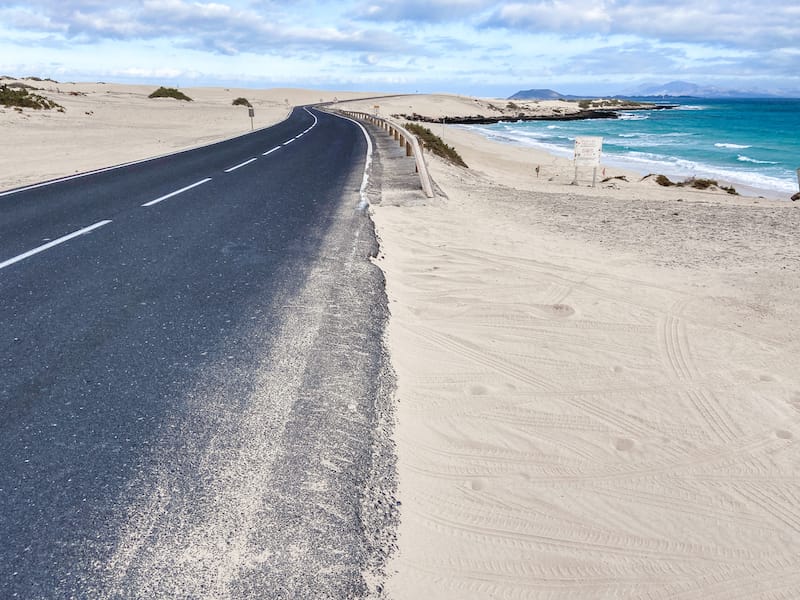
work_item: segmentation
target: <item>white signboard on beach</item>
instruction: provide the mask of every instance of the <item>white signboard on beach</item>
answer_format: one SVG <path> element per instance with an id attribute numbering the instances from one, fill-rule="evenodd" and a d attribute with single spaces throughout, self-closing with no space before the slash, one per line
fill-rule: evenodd
<path id="1" fill-rule="evenodd" d="M 594 136 L 575 137 L 574 154 L 574 158 L 576 166 L 585 166 L 598 167 L 600 164 L 600 160 L 602 149 L 603 138 Z"/>

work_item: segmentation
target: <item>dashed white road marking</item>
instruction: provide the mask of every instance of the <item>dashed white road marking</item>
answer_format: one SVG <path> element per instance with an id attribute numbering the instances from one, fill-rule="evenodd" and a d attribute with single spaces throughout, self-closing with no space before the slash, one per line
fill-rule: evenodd
<path id="1" fill-rule="evenodd" d="M 110 220 L 103 220 L 77 231 L 42 245 L 38 247 L 0 263 L 0 270 L 11 265 L 61 244 L 66 242 L 72 239 L 88 233 L 93 230 L 113 222 Z"/>
<path id="2" fill-rule="evenodd" d="M 225 173 L 229 173 L 234 171 L 251 163 L 257 160 L 255 157 L 229 168 L 224 170 Z"/>
<path id="3" fill-rule="evenodd" d="M 141 205 L 143 207 L 148 207 L 156 204 L 162 201 L 177 195 L 198 186 L 211 181 L 211 178 L 206 178 L 195 183 L 155 199 Z"/>
<path id="4" fill-rule="evenodd" d="M 82 229 L 52 241 L 0 263 L 0 269 L 4 268 L 80 236 L 112 222 L 111 220 L 104 220 Z M 8 191 L 0 194 L 2 196 L 49 185 L 72 179 L 119 168 L 133 164 L 155 160 L 151 158 L 97 170 L 91 172 L 83 173 Z M 213 180 L 209 177 L 142 204 L 141 207 L 149 207 Z M 305 111 L 314 118 L 314 123 L 301 133 L 280 145 L 261 154 L 266 156 L 295 141 L 313 129 L 318 123 L 318 117 L 304 106 Z M 257 160 L 257 156 L 234 166 L 224 170 L 225 173 L 230 173 Z M 364 131 L 369 146 L 367 154 L 368 164 L 371 159 L 371 141 Z M 362 183 L 362 198 L 366 186 L 367 174 L 365 169 L 364 181 Z"/>

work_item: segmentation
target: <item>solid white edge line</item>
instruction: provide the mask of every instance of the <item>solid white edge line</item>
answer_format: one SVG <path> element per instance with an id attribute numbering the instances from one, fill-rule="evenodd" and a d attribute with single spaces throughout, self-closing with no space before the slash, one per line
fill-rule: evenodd
<path id="1" fill-rule="evenodd" d="M 310 111 L 307 107 L 303 107 L 303 108 L 308 114 L 314 118 L 314 123 L 309 127 L 307 131 L 313 129 L 318 123 L 318 119 L 316 115 Z"/>
<path id="2" fill-rule="evenodd" d="M 198 186 L 211 181 L 211 178 L 206 178 L 190 185 L 148 202 L 141 205 L 143 207 L 147 207 L 152 206 L 162 201 L 177 195 Z"/>
<path id="3" fill-rule="evenodd" d="M 234 171 L 251 163 L 257 160 L 257 158 L 255 157 L 250 159 L 232 167 L 224 170 L 225 173 L 229 173 Z"/>
<path id="4" fill-rule="evenodd" d="M 2 269 L 58 245 L 68 241 L 74 238 L 88 233 L 93 230 L 113 222 L 110 220 L 104 220 L 82 229 L 52 241 L 12 258 L 0 263 L 0 269 Z"/>
<path id="5" fill-rule="evenodd" d="M 262 156 L 266 156 L 280 149 L 281 146 L 276 146 L 278 147 L 275 147 L 270 150 L 263 153 L 262 152 Z"/>
<path id="6" fill-rule="evenodd" d="M 359 205 L 359 209 L 364 209 L 369 206 L 369 202 L 367 198 L 366 191 L 369 179 L 369 170 L 371 165 L 373 152 L 373 147 L 371 139 L 367 131 L 361 123 L 353 119 L 339 115 L 333 115 L 355 123 L 362 131 L 367 143 L 366 159 L 360 192 L 360 197 L 361 201 Z"/>

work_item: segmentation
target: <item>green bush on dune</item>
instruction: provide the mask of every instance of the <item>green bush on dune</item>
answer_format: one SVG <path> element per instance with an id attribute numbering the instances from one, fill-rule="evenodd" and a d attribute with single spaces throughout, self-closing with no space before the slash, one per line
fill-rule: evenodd
<path id="1" fill-rule="evenodd" d="M 468 167 L 456 150 L 452 147 L 444 143 L 442 139 L 434 134 L 430 129 L 414 123 L 407 123 L 406 129 L 418 137 L 422 142 L 425 147 L 438 156 L 458 166 Z"/>
<path id="2" fill-rule="evenodd" d="M 174 88 L 167 88 L 162 86 L 153 92 L 147 97 L 152 98 L 173 98 L 178 100 L 189 101 L 193 100 L 182 92 Z"/>
<path id="3" fill-rule="evenodd" d="M 64 108 L 55 102 L 35 93 L 31 93 L 23 87 L 12 87 L 5 84 L 0 85 L 0 104 L 7 107 L 24 108 L 31 108 L 36 110 L 47 109 L 57 109 L 61 112 L 64 112 Z"/>
<path id="4" fill-rule="evenodd" d="M 232 103 L 232 105 L 236 106 L 239 105 L 248 107 L 252 107 L 252 105 L 246 98 L 242 97 L 237 97 L 239 98 L 234 99 Z"/>
<path id="5" fill-rule="evenodd" d="M 660 186 L 669 187 L 675 186 L 680 187 L 690 187 L 699 190 L 720 189 L 732 195 L 739 195 L 733 186 L 727 186 L 719 184 L 718 180 L 691 177 L 682 182 L 673 182 L 666 175 L 660 174 L 655 176 L 655 180 Z M 650 174 L 641 179 L 643 180 L 654 176 Z"/>

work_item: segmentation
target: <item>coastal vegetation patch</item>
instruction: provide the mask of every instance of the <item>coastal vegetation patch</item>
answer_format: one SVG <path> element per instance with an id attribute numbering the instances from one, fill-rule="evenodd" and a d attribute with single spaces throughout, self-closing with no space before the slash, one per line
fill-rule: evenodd
<path id="1" fill-rule="evenodd" d="M 587 99 L 582 99 L 577 101 L 578 105 L 582 110 L 603 109 L 628 109 L 633 110 L 656 109 L 661 107 L 652 103 L 626 100 L 615 98 L 600 98 L 595 100 Z"/>
<path id="2" fill-rule="evenodd" d="M 18 109 L 29 108 L 36 110 L 48 110 L 55 109 L 61 112 L 65 111 L 64 107 L 53 101 L 45 97 L 35 93 L 31 93 L 27 87 L 23 87 L 16 85 L 10 86 L 3 83 L 0 87 L 0 104 L 7 107 L 13 107 Z"/>
<path id="3" fill-rule="evenodd" d="M 174 88 L 169 88 L 161 86 L 147 97 L 152 98 L 173 98 L 179 100 L 192 102 L 192 99 L 182 92 Z"/>
<path id="4" fill-rule="evenodd" d="M 252 107 L 252 104 L 246 98 L 242 97 L 237 97 L 239 98 L 234 99 L 232 103 L 232 105 L 236 106 L 241 105 L 241 106 Z"/>
<path id="5" fill-rule="evenodd" d="M 413 123 L 408 123 L 405 128 L 417 137 L 422 142 L 423 146 L 438 156 L 451 163 L 462 167 L 469 168 L 455 148 L 446 144 L 440 137 L 436 135 L 429 129 L 423 126 Z"/>
<path id="6" fill-rule="evenodd" d="M 732 195 L 739 195 L 733 186 L 727 186 L 719 184 L 717 180 L 705 178 L 699 178 L 691 177 L 681 182 L 673 182 L 666 176 L 662 174 L 655 175 L 650 174 L 641 179 L 644 180 L 653 176 L 657 184 L 666 187 L 690 187 L 699 190 L 709 190 L 718 189 L 726 192 Z"/>

